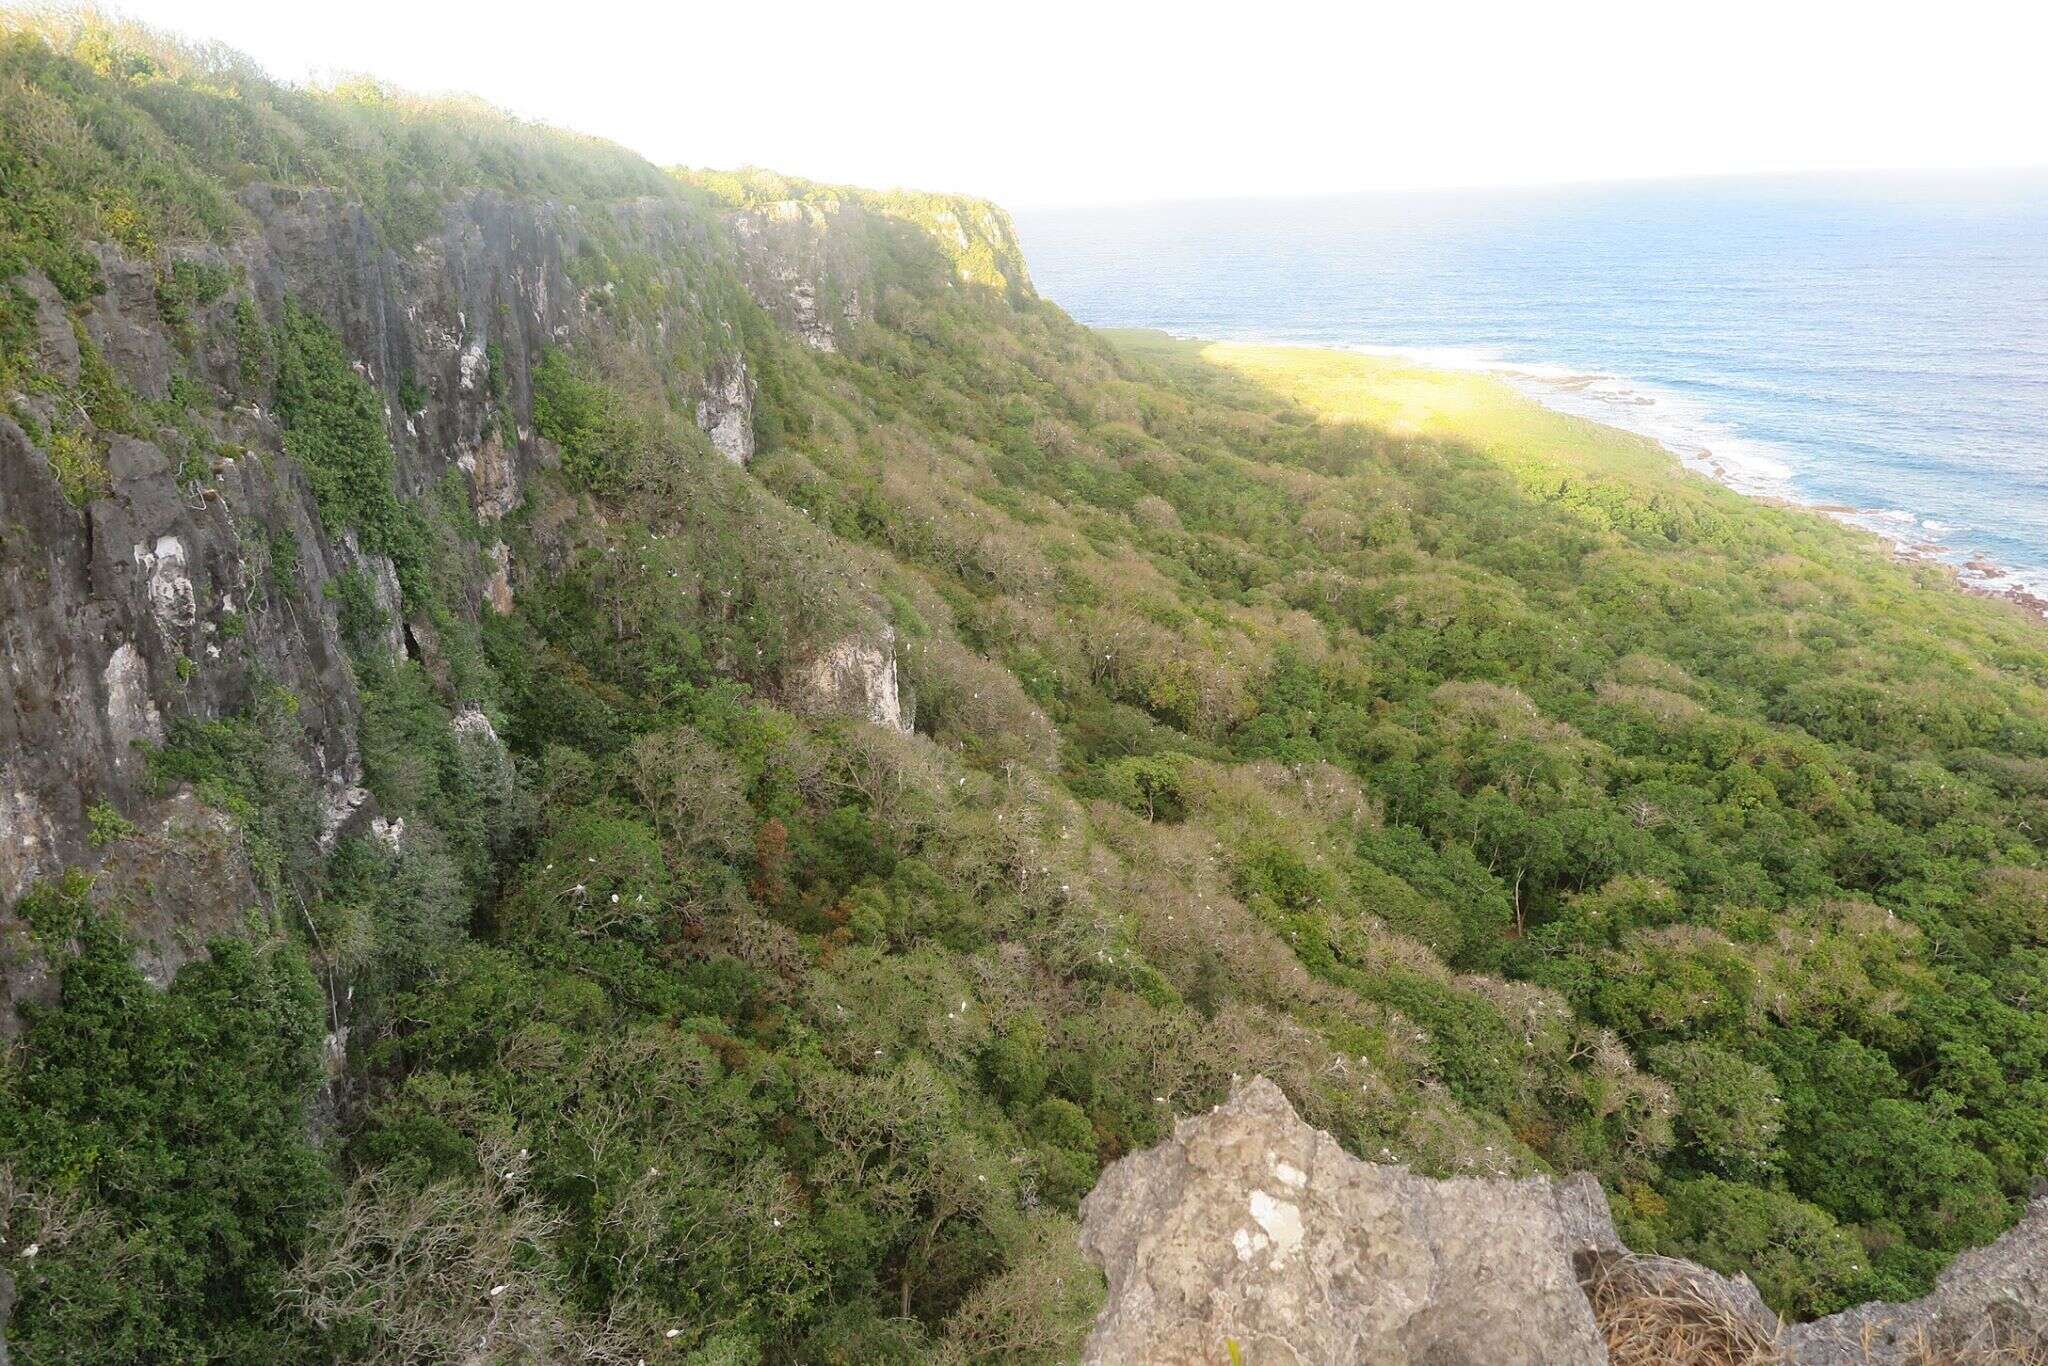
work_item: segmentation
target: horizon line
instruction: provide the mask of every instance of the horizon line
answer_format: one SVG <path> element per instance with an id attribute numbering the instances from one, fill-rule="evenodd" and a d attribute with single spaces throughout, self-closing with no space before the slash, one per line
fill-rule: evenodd
<path id="1" fill-rule="evenodd" d="M 1869 167 L 1847 166 L 1595 176 L 1540 181 L 1470 182 L 1445 185 L 1384 186 L 1343 189 L 1261 190 L 1217 193 L 1175 193 L 1139 198 L 1104 200 L 1037 200 L 1018 202 L 991 199 L 1012 212 L 1066 212 L 1097 209 L 1127 209 L 1249 202 L 1293 202 L 1525 194 L 1624 188 L 1659 185 L 1701 185 L 1737 182 L 1764 182 L 1989 180 L 2038 177 L 2048 180 L 2048 160 L 1970 166 L 1912 165 Z"/>

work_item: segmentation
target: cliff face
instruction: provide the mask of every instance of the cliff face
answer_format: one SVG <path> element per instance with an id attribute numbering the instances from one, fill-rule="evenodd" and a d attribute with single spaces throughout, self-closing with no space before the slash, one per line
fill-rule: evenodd
<path id="1" fill-rule="evenodd" d="M 1929 1296 L 1909 1304 L 1866 1304 L 1811 1323 L 1781 1325 L 1746 1278 L 1729 1278 L 1686 1261 L 1634 1254 L 1617 1238 L 1601 1189 L 1590 1177 L 1434 1180 L 1351 1157 L 1330 1136 L 1303 1124 L 1277 1085 L 1254 1077 L 1214 1111 L 1179 1122 L 1170 1140 L 1111 1166 L 1083 1205 L 1083 1246 L 1108 1275 L 1110 1294 L 1083 1356 L 1086 1362 L 1489 1363 L 1720 1362 L 1804 1366 L 2038 1359 L 2048 1348 L 2048 1200 L 2036 1200 L 2026 1220 L 1992 1245 L 1960 1258 Z"/>
<path id="2" fill-rule="evenodd" d="M 359 575 L 384 613 L 383 648 L 420 657 L 445 685 L 451 707 L 466 701 L 444 658 L 446 622 L 403 604 L 396 565 L 323 517 L 306 470 L 285 455 L 285 431 L 269 404 L 270 357 L 250 332 L 277 328 L 288 304 L 324 322 L 381 401 L 400 501 L 417 506 L 451 494 L 474 532 L 444 564 L 437 594 L 460 621 L 511 609 L 522 572 L 498 527 L 522 502 L 533 473 L 560 460 L 534 423 L 534 369 L 547 349 L 582 340 L 610 347 L 661 373 L 714 449 L 736 463 L 752 456 L 755 393 L 738 314 L 755 301 L 809 347 L 826 350 L 873 305 L 876 273 L 861 244 L 903 229 L 854 205 L 823 212 L 793 203 L 755 210 L 647 198 L 589 209 L 478 192 L 445 207 L 438 229 L 405 250 L 393 246 L 361 207 L 336 192 L 255 185 L 240 194 L 251 228 L 227 245 L 180 248 L 179 265 L 232 282 L 209 301 L 171 314 L 163 301 L 163 266 L 95 243 L 104 292 L 73 310 L 39 273 L 23 275 L 41 358 L 65 389 L 109 378 L 143 405 L 182 401 L 183 421 L 111 432 L 44 391 L 12 394 L 17 417 L 0 415 L 0 623 L 8 666 L 0 676 L 0 906 L 64 867 L 95 865 L 94 810 L 146 826 L 170 818 L 145 756 L 175 725 L 240 714 L 265 692 L 290 694 L 302 759 L 320 793 L 320 840 L 374 819 L 358 747 L 358 701 L 342 643 L 343 576 Z M 903 727 L 891 640 L 877 629 L 832 645 L 791 680 L 821 710 L 841 709 Z M 77 434 L 105 445 L 105 480 L 81 506 L 67 495 L 52 455 L 53 434 L 78 416 Z M 10 908 L 0 926 L 12 944 L 0 982 L 0 1033 L 17 1027 L 13 1003 L 42 989 L 43 972 Z M 627 255 L 653 267 L 638 283 L 647 307 L 623 308 L 596 263 Z M 237 906 L 190 906 L 183 936 L 229 922 Z M 144 931 L 169 952 L 179 915 Z"/>
<path id="3" fill-rule="evenodd" d="M 839 187 L 826 187 L 757 172 L 733 176 L 702 176 L 700 181 L 730 204 L 726 216 L 739 243 L 738 266 L 748 292 L 771 316 L 814 351 L 837 352 L 846 344 L 853 328 L 876 315 L 887 277 L 908 267 L 924 288 L 980 287 L 1019 303 L 1036 297 L 1012 221 L 1000 207 L 961 196 L 875 193 Z"/>

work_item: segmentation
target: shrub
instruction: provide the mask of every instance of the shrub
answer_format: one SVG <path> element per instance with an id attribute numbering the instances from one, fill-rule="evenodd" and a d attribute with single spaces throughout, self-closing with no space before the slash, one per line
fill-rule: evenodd
<path id="1" fill-rule="evenodd" d="M 181 339 L 189 343 L 192 314 L 195 309 L 208 307 L 225 296 L 235 282 L 235 274 L 226 267 L 208 262 L 178 259 L 158 269 L 156 290 L 157 304 L 161 317 Z"/>
<path id="2" fill-rule="evenodd" d="M 304 1242 L 310 1218 L 331 1194 L 331 1178 L 307 1134 L 305 1108 L 318 1081 L 323 1002 L 301 954 L 290 946 L 215 939 L 206 958 L 183 967 L 165 993 L 152 988 L 130 961 L 130 946 L 95 912 L 76 904 L 69 913 L 79 952 L 59 963 L 57 1003 L 31 1011 L 21 1059 L 0 1090 L 0 1161 L 28 1183 L 73 1194 L 84 1213 L 15 1282 L 20 1299 L 8 1331 L 11 1345 L 29 1359 L 139 1360 L 236 1354 L 257 1349 L 251 1335 L 270 1316 L 284 1264 Z"/>
<path id="3" fill-rule="evenodd" d="M 105 801 L 99 801 L 87 809 L 90 843 L 97 847 L 102 847 L 133 835 L 137 832 L 138 827 L 123 816 L 117 808 Z"/>
<path id="4" fill-rule="evenodd" d="M 409 600 L 423 593 L 424 536 L 417 511 L 400 502 L 395 491 L 395 460 L 383 422 L 382 405 L 375 390 L 349 364 L 337 336 L 325 324 L 287 300 L 278 334 L 277 402 L 286 451 L 305 468 L 324 522 L 332 531 L 357 530 L 365 550 L 392 558 Z"/>
<path id="5" fill-rule="evenodd" d="M 1646 1229 L 1623 1229 L 1634 1246 L 1695 1260 L 1724 1273 L 1747 1273 L 1770 1305 L 1782 1314 L 1803 1319 L 1830 1313 L 1853 1300 L 1869 1275 L 1863 1249 L 1824 1212 L 1789 1195 L 1708 1176 L 1673 1184 L 1664 1191 L 1665 1211 Z"/>
<path id="6" fill-rule="evenodd" d="M 1178 821 L 1187 815 L 1188 794 L 1184 784 L 1189 757 L 1178 753 L 1122 757 L 1100 767 L 1100 783 L 1105 796 L 1150 820 Z"/>
<path id="7" fill-rule="evenodd" d="M 108 468 L 89 435 L 78 429 L 59 427 L 50 432 L 48 455 L 50 467 L 66 499 L 75 507 L 83 508 L 96 499 L 107 495 L 111 488 Z"/>
<path id="8" fill-rule="evenodd" d="M 617 493 L 624 488 L 639 445 L 639 434 L 608 388 L 582 375 L 566 353 L 557 349 L 546 352 L 532 374 L 534 424 L 539 434 L 561 448 L 563 473 L 576 485 L 600 493 Z"/>
<path id="9" fill-rule="evenodd" d="M 1686 1151 L 1705 1168 L 1740 1180 L 1769 1175 L 1775 1164 L 1774 1148 L 1782 1129 L 1782 1103 L 1776 1078 L 1766 1069 L 1706 1042 L 1664 1045 L 1649 1052 L 1650 1067 L 1674 1086 L 1679 1106 L 1675 1129 Z"/>

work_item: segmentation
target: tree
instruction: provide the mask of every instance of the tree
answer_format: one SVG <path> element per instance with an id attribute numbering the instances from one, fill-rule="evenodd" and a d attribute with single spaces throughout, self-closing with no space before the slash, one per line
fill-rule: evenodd
<path id="1" fill-rule="evenodd" d="M 1673 1085 L 1679 1105 L 1675 1128 L 1684 1151 L 1707 1170 L 1736 1179 L 1766 1178 L 1775 1166 L 1775 1146 L 1784 1124 L 1777 1080 L 1767 1069 L 1707 1042 L 1684 1042 L 1657 1047 L 1649 1053 L 1650 1068 Z"/>

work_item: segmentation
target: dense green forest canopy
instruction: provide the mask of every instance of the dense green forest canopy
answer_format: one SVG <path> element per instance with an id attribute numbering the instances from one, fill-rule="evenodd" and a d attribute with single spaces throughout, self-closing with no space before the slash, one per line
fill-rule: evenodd
<path id="1" fill-rule="evenodd" d="M 919 228 L 958 205 L 846 193 L 896 222 L 875 304 L 838 353 L 815 352 L 748 312 L 759 454 L 742 470 L 714 455 L 651 358 L 602 330 L 549 353 L 521 413 L 562 455 L 507 523 L 522 579 L 513 611 L 469 622 L 436 595 L 453 558 L 478 553 L 465 508 L 395 500 L 378 396 L 311 313 L 244 317 L 245 364 L 336 524 L 380 535 L 458 665 L 454 684 L 377 649 L 377 603 L 346 595 L 368 786 L 408 838 L 315 847 L 290 694 L 175 731 L 152 765 L 235 818 L 266 897 L 248 929 L 156 991 L 80 875 L 45 884 L 22 910 L 61 962 L 61 1002 L 35 1012 L 0 1073 L 0 1206 L 20 1359 L 453 1360 L 485 1341 L 500 1358 L 689 1361 L 1055 1360 L 1073 1353 L 1099 1292 L 1074 1243 L 1073 1210 L 1102 1167 L 1262 1071 L 1351 1150 L 1432 1173 L 1597 1172 L 1632 1243 L 1744 1272 L 1793 1315 L 1918 1293 L 1953 1254 L 2006 1228 L 2048 1155 L 2048 631 L 2013 605 L 1971 598 L 1850 529 L 1710 487 L 1643 442 L 1538 410 L 1493 385 L 1358 358 L 1090 333 L 1032 294 L 1016 262 L 955 260 Z M 119 27 L 8 22 L 0 65 L 0 380 L 46 386 L 13 281 L 36 270 L 85 311 L 97 295 L 92 241 L 142 255 L 243 230 L 233 191 L 251 179 L 334 186 L 403 243 L 463 193 L 670 201 L 718 234 L 728 208 L 821 188 L 653 170 L 615 147 L 366 87 L 283 89 L 226 53 L 190 53 Z M 878 609 L 893 630 L 915 735 L 794 709 L 788 672 Z M 81 498 L 92 496 L 95 432 L 203 418 L 240 396 L 183 391 L 174 413 L 101 375 L 71 446 Z M 317 1146 L 303 1120 L 333 991 L 352 1000 L 344 1118 Z M 478 701 L 508 751 L 448 719 Z M 166 264 L 166 297 L 243 283 L 182 278 Z"/>

